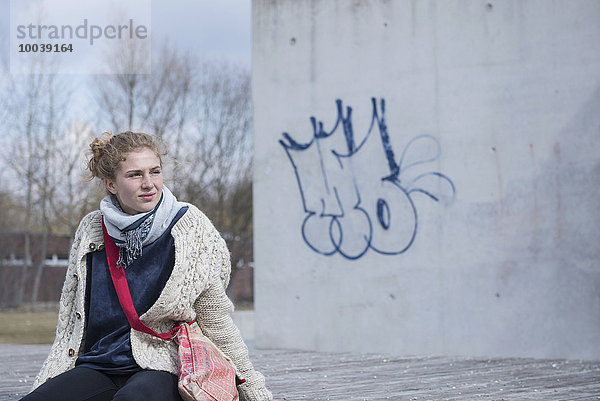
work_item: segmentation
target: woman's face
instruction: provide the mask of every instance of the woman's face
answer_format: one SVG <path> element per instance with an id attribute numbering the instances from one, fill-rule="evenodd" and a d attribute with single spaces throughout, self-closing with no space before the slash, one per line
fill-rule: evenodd
<path id="1" fill-rule="evenodd" d="M 131 215 L 151 211 L 156 206 L 162 195 L 163 183 L 162 170 L 159 157 L 151 150 L 147 148 L 141 148 L 125 155 L 125 160 L 121 162 L 118 169 L 114 180 L 106 179 L 104 181 L 106 187 L 109 192 L 117 197 L 123 211 Z"/>

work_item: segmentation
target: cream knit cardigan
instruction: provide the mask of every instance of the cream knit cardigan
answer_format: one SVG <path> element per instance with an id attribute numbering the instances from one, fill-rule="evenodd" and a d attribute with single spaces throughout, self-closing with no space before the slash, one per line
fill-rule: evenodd
<path id="1" fill-rule="evenodd" d="M 234 306 L 225 293 L 231 270 L 229 255 L 225 242 L 207 217 L 193 205 L 188 204 L 188 210 L 171 229 L 175 245 L 175 262 L 172 273 L 158 299 L 140 319 L 157 332 L 167 332 L 178 322 L 196 319 L 204 334 L 212 340 L 233 361 L 241 377 L 247 381 L 239 386 L 240 400 L 255 401 L 272 400 L 272 394 L 266 389 L 263 375 L 254 370 L 248 356 L 248 350 L 230 316 Z M 86 254 L 104 247 L 100 211 L 94 211 L 83 218 L 76 232 L 70 254 L 66 277 L 61 296 L 56 336 L 49 354 L 34 382 L 34 389 L 47 380 L 74 367 L 76 359 L 83 350 L 85 338 L 85 317 Z M 131 344 L 133 356 L 138 365 L 144 369 L 161 370 L 177 374 L 177 348 L 175 344 L 132 329 L 131 334 Z"/>

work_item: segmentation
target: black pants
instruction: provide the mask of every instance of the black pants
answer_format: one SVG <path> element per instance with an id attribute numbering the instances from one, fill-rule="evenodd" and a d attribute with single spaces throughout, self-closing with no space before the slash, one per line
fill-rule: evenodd
<path id="1" fill-rule="evenodd" d="M 177 388 L 177 377 L 167 372 L 160 371 L 144 370 L 130 374 L 109 374 L 84 367 L 76 367 L 51 379 L 20 400 L 23 401 L 181 401 Z"/>

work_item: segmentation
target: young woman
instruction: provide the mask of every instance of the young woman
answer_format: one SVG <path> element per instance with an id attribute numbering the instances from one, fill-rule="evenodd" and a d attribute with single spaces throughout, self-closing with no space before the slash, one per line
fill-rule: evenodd
<path id="1" fill-rule="evenodd" d="M 245 383 L 238 386 L 240 400 L 273 400 L 265 386 L 264 377 L 252 368 L 246 347 L 230 316 L 233 306 L 225 293 L 231 269 L 228 250 L 224 241 L 206 216 L 193 205 L 179 202 L 163 183 L 161 156 L 166 154 L 160 141 L 151 135 L 129 131 L 92 141 L 88 166 L 92 176 L 102 180 L 109 194 L 100 203 L 100 209 L 83 218 L 75 235 L 61 298 L 56 337 L 50 353 L 34 383 L 34 390 L 22 400 L 31 401 L 43 400 L 82 401 L 126 400 L 157 401 L 181 400 L 177 388 L 177 346 L 171 341 L 165 341 L 131 328 L 121 307 L 109 273 L 103 239 L 102 220 L 119 249 L 118 266 L 124 266 L 133 302 L 142 322 L 157 332 L 167 332 L 179 322 L 196 320 L 203 332 L 232 360 Z"/>

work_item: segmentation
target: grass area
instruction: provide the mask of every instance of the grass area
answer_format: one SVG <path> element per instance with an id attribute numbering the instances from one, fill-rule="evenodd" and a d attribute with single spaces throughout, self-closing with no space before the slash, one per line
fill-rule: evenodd
<path id="1" fill-rule="evenodd" d="M 51 344 L 54 339 L 57 321 L 58 312 L 56 310 L 34 311 L 11 311 L 0 311 L 0 343 L 23 344 Z"/>
<path id="2" fill-rule="evenodd" d="M 18 310 L 0 310 L 0 344 L 50 344 L 54 341 L 58 311 L 54 309 L 49 310 L 30 311 Z M 253 310 L 253 305 L 250 303 L 236 304 L 235 310 L 239 311 Z"/>

